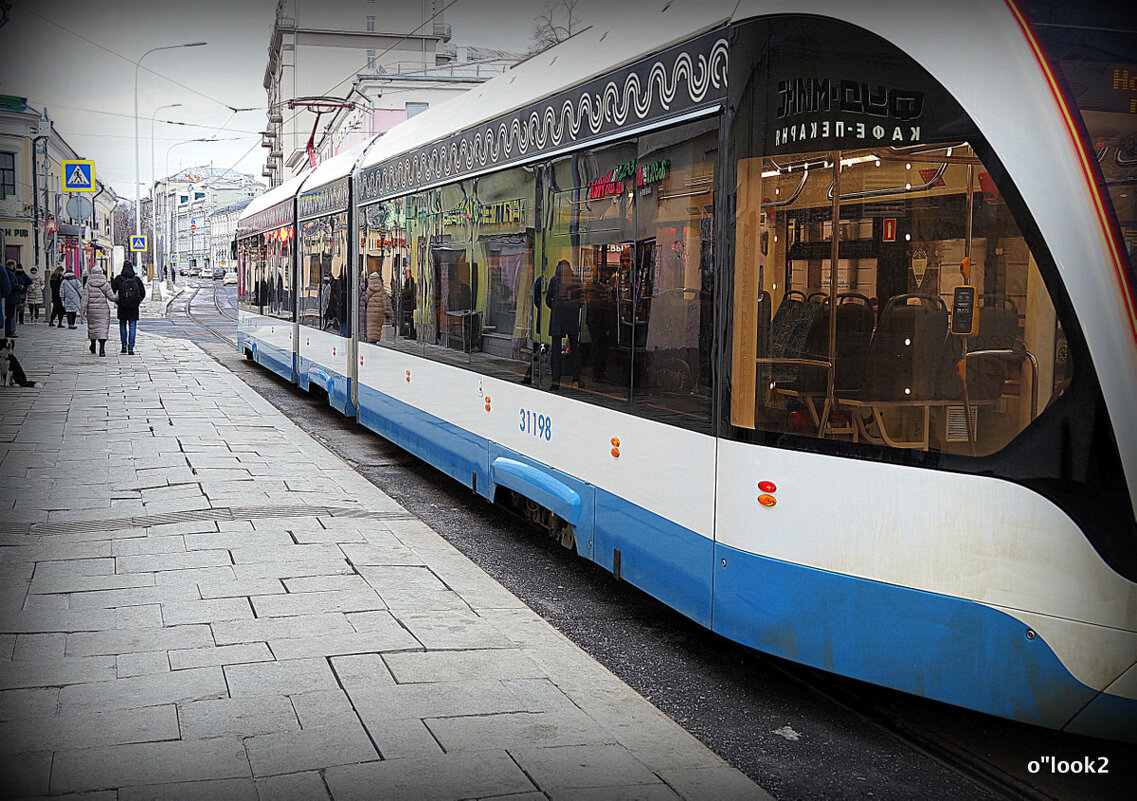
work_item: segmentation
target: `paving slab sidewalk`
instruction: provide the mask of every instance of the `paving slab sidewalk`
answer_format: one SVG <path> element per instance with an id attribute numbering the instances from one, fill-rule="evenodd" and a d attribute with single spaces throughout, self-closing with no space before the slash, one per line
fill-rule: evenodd
<path id="1" fill-rule="evenodd" d="M 92 798 L 464 799 L 468 798 L 761 799 L 770 797 L 601 666 L 431 530 L 310 437 L 192 343 L 140 333 L 136 356 L 88 354 L 84 331 L 24 326 L 16 350 L 37 388 L 0 388 L 0 479 L 6 488 L 0 520 L 0 793 L 10 798 L 78 794 Z"/>

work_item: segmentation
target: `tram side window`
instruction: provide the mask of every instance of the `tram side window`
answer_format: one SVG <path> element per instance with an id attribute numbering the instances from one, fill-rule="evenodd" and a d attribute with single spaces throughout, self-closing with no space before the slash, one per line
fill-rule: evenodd
<path id="1" fill-rule="evenodd" d="M 637 248 L 643 268 L 632 283 L 636 325 L 645 329 L 634 344 L 636 352 L 633 362 L 633 392 L 635 413 L 710 432 L 710 390 L 713 329 L 713 291 L 714 189 L 719 126 L 716 118 L 640 136 L 634 179 Z M 626 326 L 626 303 L 618 323 Z"/>
<path id="2" fill-rule="evenodd" d="M 299 222 L 300 238 L 298 249 L 300 260 L 300 288 L 299 311 L 301 324 L 343 336 L 349 335 L 350 329 L 347 300 L 347 212 Z"/>
<path id="3" fill-rule="evenodd" d="M 552 163 L 547 171 L 546 204 L 548 218 L 543 229 L 543 256 L 535 284 L 535 339 L 544 346 L 549 358 L 536 361 L 532 377 L 534 385 L 553 390 L 571 389 L 575 399 L 606 405 L 629 401 L 634 347 L 638 336 L 641 349 L 646 337 L 646 306 L 638 301 L 650 297 L 650 249 L 636 241 L 634 188 L 637 150 L 635 139 L 613 145 L 573 154 Z"/>
<path id="4" fill-rule="evenodd" d="M 360 256 L 358 308 L 361 341 L 394 345 L 400 340 L 414 340 L 413 319 L 415 306 L 415 282 L 410 275 L 405 208 L 405 200 L 401 198 L 370 205 L 360 210 Z"/>
<path id="5" fill-rule="evenodd" d="M 884 126 L 875 118 L 844 114 L 841 134 L 830 124 L 831 149 L 811 148 L 811 111 L 829 93 L 797 94 L 813 84 L 777 81 L 787 70 L 774 55 L 769 71 L 751 81 L 751 119 L 743 114 L 735 134 L 738 146 L 730 418 L 735 429 L 873 443 L 885 447 L 981 456 L 1000 450 L 1066 389 L 1071 368 L 1053 303 L 1025 238 L 981 159 L 966 140 L 935 133 L 941 128 L 977 136 L 960 108 L 897 54 L 893 64 L 868 66 L 862 80 L 843 84 L 851 109 L 867 109 L 870 102 L 882 103 L 874 113 L 914 115 L 923 103 L 921 125 Z M 829 55 L 811 57 L 798 41 L 789 47 L 797 74 L 829 75 Z M 956 288 L 967 285 L 976 292 L 972 326 L 953 305 Z M 917 130 L 923 140 L 917 145 L 893 146 L 892 138 L 913 135 Z M 904 86 L 906 100 L 888 104 L 889 86 Z M 774 94 L 760 122 L 766 91 Z M 803 127 L 783 120 L 802 116 Z M 888 141 L 865 144 L 876 134 Z"/>

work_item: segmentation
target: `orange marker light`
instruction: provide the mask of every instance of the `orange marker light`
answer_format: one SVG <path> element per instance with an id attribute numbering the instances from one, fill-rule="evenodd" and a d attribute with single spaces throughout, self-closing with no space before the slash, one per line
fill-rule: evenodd
<path id="1" fill-rule="evenodd" d="M 611 443 L 613 447 L 617 448 L 620 446 L 620 442 L 619 438 L 614 437 L 611 439 Z"/>
<path id="2" fill-rule="evenodd" d="M 776 492 L 777 487 L 773 482 L 767 481 L 763 481 L 758 483 L 758 488 L 764 493 L 771 493 Z"/>
<path id="3" fill-rule="evenodd" d="M 767 494 L 763 494 L 758 497 L 758 502 L 765 506 L 770 507 L 774 506 L 777 502 L 776 498 L 771 495 Z"/>
<path id="4" fill-rule="evenodd" d="M 619 449 L 615 447 L 611 448 L 611 453 L 613 457 L 618 458 L 620 454 Z"/>
<path id="5" fill-rule="evenodd" d="M 491 405 L 487 403 L 485 406 L 485 410 L 488 412 L 491 411 Z"/>

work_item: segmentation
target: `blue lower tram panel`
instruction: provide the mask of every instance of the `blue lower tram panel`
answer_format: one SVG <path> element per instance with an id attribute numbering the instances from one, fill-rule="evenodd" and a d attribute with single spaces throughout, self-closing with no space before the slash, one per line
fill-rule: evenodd
<path id="1" fill-rule="evenodd" d="M 1076 681 L 1041 637 L 1027 638 L 1027 625 L 1002 612 L 974 602 L 792 564 L 723 546 L 622 499 L 499 446 L 368 387 L 359 386 L 359 419 L 362 424 L 492 499 L 496 463 L 499 482 L 541 501 L 551 498 L 576 516 L 577 551 L 613 571 L 618 550 L 620 577 L 723 636 L 766 653 L 864 681 L 1023 722 L 1105 736 L 1137 717 L 1137 702 L 1101 693 Z M 574 495 L 584 503 L 585 511 L 575 513 Z"/>
<path id="2" fill-rule="evenodd" d="M 287 350 L 248 336 L 241 339 L 239 334 L 239 346 L 243 351 L 248 350 L 252 351 L 254 361 L 266 367 L 287 380 L 295 382 L 294 354 L 292 350 Z"/>

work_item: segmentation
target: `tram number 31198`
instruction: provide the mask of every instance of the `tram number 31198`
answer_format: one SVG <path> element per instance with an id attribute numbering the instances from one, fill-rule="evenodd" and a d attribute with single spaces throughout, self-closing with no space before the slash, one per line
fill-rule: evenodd
<path id="1" fill-rule="evenodd" d="M 542 414 L 538 414 L 523 408 L 520 411 L 520 424 L 519 428 L 521 432 L 531 434 L 536 437 L 543 438 L 547 441 L 551 441 L 551 434 L 552 424 L 551 417 Z"/>

